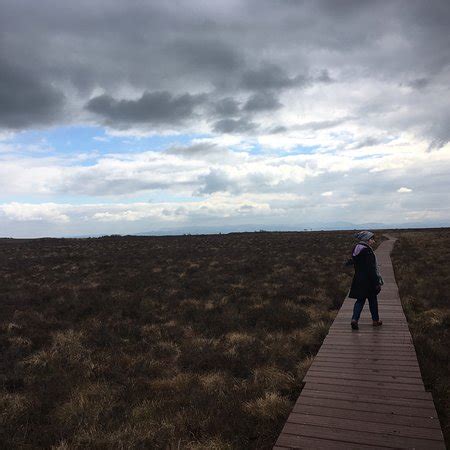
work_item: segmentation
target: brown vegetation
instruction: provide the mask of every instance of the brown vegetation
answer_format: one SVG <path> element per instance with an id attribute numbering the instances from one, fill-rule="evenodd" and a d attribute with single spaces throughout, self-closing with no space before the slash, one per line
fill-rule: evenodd
<path id="1" fill-rule="evenodd" d="M 138 237 L 83 239 L 0 240 L 0 342 L 2 354 L 0 370 L 0 440 L 8 448 L 38 447 L 55 448 L 189 448 L 194 449 L 271 448 L 301 390 L 301 381 L 349 287 L 351 274 L 341 269 L 354 240 L 349 232 L 267 233 L 262 232 L 210 236 Z"/>
<path id="2" fill-rule="evenodd" d="M 398 232 L 394 233 L 399 239 L 396 243 L 392 256 L 393 263 L 401 299 L 408 321 L 413 338 L 426 389 L 431 391 L 441 423 L 448 448 L 450 448 L 450 363 L 449 356 L 450 328 L 450 229 L 441 229 L 439 230 L 422 230 Z"/>

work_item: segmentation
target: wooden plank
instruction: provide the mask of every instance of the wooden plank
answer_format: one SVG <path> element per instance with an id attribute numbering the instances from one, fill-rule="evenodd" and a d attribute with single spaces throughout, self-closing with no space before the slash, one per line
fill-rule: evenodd
<path id="1" fill-rule="evenodd" d="M 373 369 L 381 371 L 384 369 L 393 369 L 394 367 L 404 371 L 416 371 L 416 373 L 420 373 L 419 363 L 412 361 L 401 361 L 402 364 L 392 364 L 392 360 L 384 360 L 382 359 L 375 361 L 367 359 L 362 360 L 358 358 L 328 358 L 322 357 L 314 360 L 312 364 L 325 364 L 332 365 L 337 368 L 345 366 L 354 367 L 359 367 L 362 369 Z"/>
<path id="2" fill-rule="evenodd" d="M 359 326 L 359 330 L 352 330 L 350 326 L 351 322 L 352 313 L 350 310 L 342 320 L 334 325 L 331 331 L 339 330 L 347 332 L 351 335 L 357 336 L 364 332 L 369 332 L 373 335 L 384 336 L 391 336 L 394 334 L 406 334 L 409 330 L 406 325 L 404 326 L 399 326 L 398 323 L 401 320 L 400 317 L 392 317 L 386 318 L 385 316 L 381 318 L 383 325 L 378 327 L 374 327 L 371 319 L 360 319 L 358 322 Z"/>
<path id="3" fill-rule="evenodd" d="M 412 383 L 415 380 L 421 380 L 421 375 L 418 367 L 402 366 L 398 367 L 390 365 L 386 365 L 362 364 L 358 362 L 348 363 L 350 362 L 332 361 L 314 361 L 308 371 L 313 371 L 334 372 L 338 374 L 342 373 L 357 374 L 361 376 L 361 380 L 365 376 L 383 376 L 403 378 L 410 378 Z"/>
<path id="4" fill-rule="evenodd" d="M 369 325 L 365 326 L 359 322 L 359 330 L 351 330 L 350 320 L 346 324 L 341 327 L 336 327 L 330 330 L 329 336 L 343 336 L 356 335 L 362 337 L 368 336 L 372 337 L 376 334 L 379 336 L 386 336 L 381 333 L 379 333 L 379 329 L 374 330 L 369 328 Z M 389 332 L 389 337 L 393 339 L 412 339 L 410 334 L 403 332 L 398 332 L 394 334 L 394 332 Z"/>
<path id="5" fill-rule="evenodd" d="M 411 335 L 408 327 L 406 323 L 399 327 L 397 322 L 395 325 L 388 322 L 386 324 L 383 320 L 383 325 L 380 327 L 373 327 L 371 319 L 367 319 L 361 318 L 358 322 L 360 326 L 359 332 L 369 332 L 373 336 L 385 336 L 394 337 L 398 335 Z M 349 327 L 351 320 L 351 311 L 348 311 L 342 318 L 342 320 L 333 324 L 330 328 L 329 332 L 332 334 L 336 331 L 344 332 L 348 335 L 357 336 L 361 336 L 363 333 L 354 333 Z M 386 331 L 386 327 L 391 329 Z"/>
<path id="6" fill-rule="evenodd" d="M 320 436 L 324 439 L 329 439 L 338 442 L 342 442 L 361 445 L 372 445 L 391 448 L 413 448 L 417 450 L 445 450 L 444 444 L 437 441 L 426 439 L 413 438 L 384 434 L 347 430 L 336 428 L 299 424 L 287 422 L 283 429 L 283 433 L 300 436 L 299 443 L 302 437 L 315 437 Z"/>
<path id="7" fill-rule="evenodd" d="M 290 434 L 282 433 L 277 441 L 277 445 L 274 449 L 278 448 L 282 449 L 286 448 L 291 449 L 302 449 L 309 450 L 313 449 L 318 450 L 365 450 L 363 449 L 372 450 L 386 450 L 386 445 L 385 447 L 351 443 L 316 437 L 298 436 Z"/>
<path id="8" fill-rule="evenodd" d="M 385 331 L 381 332 L 379 328 L 375 328 L 371 325 L 366 325 L 359 322 L 359 330 L 352 330 L 350 320 L 341 326 L 333 328 L 327 336 L 327 339 L 336 341 L 339 339 L 367 339 L 369 342 L 381 340 L 385 340 L 389 342 L 396 342 L 402 344 L 406 343 L 407 344 L 413 342 L 410 334 L 402 331 L 394 334 L 393 330 L 391 331 Z"/>
<path id="9" fill-rule="evenodd" d="M 390 305 L 386 305 L 386 308 L 384 309 L 382 304 L 379 304 L 379 310 L 380 316 L 386 317 L 389 316 L 397 316 L 401 318 L 401 323 L 387 323 L 386 325 L 393 327 L 406 327 L 407 323 L 404 313 L 404 311 L 399 308 L 389 308 Z M 353 311 L 354 305 L 354 301 L 350 304 L 344 305 L 340 310 L 336 317 L 337 321 L 343 321 L 348 313 Z M 360 319 L 366 321 L 371 324 L 372 322 L 371 318 L 370 313 L 366 308 L 363 308 L 362 314 Z"/>
<path id="10" fill-rule="evenodd" d="M 403 406 L 425 410 L 426 416 L 436 416 L 436 413 L 430 392 L 424 399 L 416 399 L 396 397 L 381 396 L 378 390 L 374 395 L 365 391 L 361 393 L 351 392 L 343 392 L 340 390 L 318 390 L 310 387 L 308 383 L 302 390 L 301 396 L 311 396 L 315 398 L 322 398 L 346 400 L 351 401 L 355 403 L 359 402 L 388 405 L 393 406 Z"/>
<path id="11" fill-rule="evenodd" d="M 392 368 L 394 365 L 399 367 L 404 366 L 419 367 L 417 360 L 405 359 L 407 360 L 397 360 L 390 358 L 385 358 L 384 356 L 380 356 L 373 358 L 369 356 L 365 355 L 347 355 L 327 354 L 323 353 L 325 354 L 317 355 L 316 359 L 319 361 L 336 362 L 350 363 L 357 364 L 359 363 L 364 364 L 372 364 L 373 366 L 384 365 L 390 365 Z"/>
<path id="12" fill-rule="evenodd" d="M 394 355 L 413 357 L 417 358 L 414 348 L 411 348 L 405 345 L 405 346 L 398 348 L 390 346 L 388 347 L 384 346 L 370 345 L 361 344 L 356 342 L 352 345 L 336 345 L 329 343 L 324 343 L 319 351 L 326 352 L 333 352 L 346 354 L 347 353 L 354 353 L 365 354 L 370 353 L 372 355 L 380 354 Z"/>
<path id="13" fill-rule="evenodd" d="M 374 363 L 378 361 L 391 361 L 391 365 L 397 361 L 411 365 L 417 364 L 418 365 L 416 356 L 401 354 L 393 354 L 389 352 L 382 353 L 378 352 L 362 351 L 347 352 L 333 351 L 325 348 L 317 354 L 317 358 L 332 358 L 336 360 L 349 360 L 370 362 Z"/>
<path id="14" fill-rule="evenodd" d="M 385 369 L 397 369 L 401 371 L 409 371 L 416 370 L 417 373 L 420 373 L 418 361 L 400 361 L 400 364 L 394 363 L 393 365 L 392 360 L 379 359 L 379 358 L 372 359 L 369 357 L 353 357 L 347 358 L 321 355 L 320 357 L 318 356 L 314 359 L 312 364 L 319 364 L 334 365 L 335 367 L 344 366 L 367 368 L 371 368 L 380 370 Z"/>
<path id="15" fill-rule="evenodd" d="M 401 340 L 394 339 L 390 336 L 378 335 L 379 336 L 369 335 L 364 335 L 356 334 L 350 335 L 350 333 L 345 336 L 332 336 L 328 335 L 323 342 L 324 345 L 355 345 L 353 344 L 362 345 L 371 345 L 375 344 L 379 346 L 383 346 L 405 348 L 414 348 L 414 345 L 410 342 L 409 338 L 405 338 Z"/>
<path id="16" fill-rule="evenodd" d="M 391 375 L 381 374 L 366 374 L 362 375 L 360 372 L 356 372 L 352 373 L 348 371 L 334 371 L 332 372 L 324 370 L 320 370 L 319 368 L 310 368 L 308 371 L 308 376 L 314 378 L 315 376 L 320 377 L 326 377 L 339 378 L 347 380 L 359 380 L 381 382 L 393 382 L 401 384 L 405 384 L 416 385 L 423 387 L 423 383 L 421 379 L 415 378 L 407 378 Z"/>
<path id="17" fill-rule="evenodd" d="M 412 358 L 404 359 L 397 359 L 387 358 L 386 355 L 376 355 L 372 356 L 370 353 L 356 354 L 339 354 L 335 352 L 324 352 L 317 354 L 316 358 L 335 360 L 347 360 L 376 363 L 377 362 L 386 362 L 386 361 L 392 365 L 393 360 L 395 364 L 404 365 L 418 365 L 417 359 Z"/>
<path id="18" fill-rule="evenodd" d="M 401 323 L 389 323 L 389 325 L 394 326 L 403 326 L 407 325 L 406 318 L 404 314 L 403 308 L 400 307 L 398 299 L 394 299 L 391 303 L 383 302 L 379 302 L 379 312 L 380 316 L 386 316 L 391 314 L 393 315 L 400 316 L 402 319 Z M 343 304 L 336 316 L 337 319 L 343 320 L 345 316 L 348 312 L 352 312 L 356 302 L 357 301 L 353 300 Z M 362 311 L 361 320 L 366 320 L 371 323 L 371 316 L 367 302 L 364 306 Z"/>
<path id="19" fill-rule="evenodd" d="M 402 318 L 401 323 L 391 323 L 387 325 L 394 326 L 399 326 L 403 327 L 407 325 L 407 322 L 403 310 L 399 308 L 386 306 L 384 309 L 382 304 L 379 304 L 379 310 L 380 316 L 383 315 L 383 317 L 390 316 L 397 316 Z M 340 310 L 336 317 L 337 321 L 344 321 L 345 315 L 349 312 L 353 312 L 354 304 L 352 301 L 352 304 L 344 305 Z M 372 323 L 371 318 L 369 311 L 363 308 L 361 320 L 365 320 Z"/>
<path id="20" fill-rule="evenodd" d="M 331 352 L 339 354 L 342 353 L 346 354 L 347 353 L 370 354 L 386 354 L 394 356 L 407 356 L 417 358 L 416 353 L 412 348 L 407 347 L 399 348 L 382 346 L 377 344 L 371 345 L 364 345 L 356 342 L 352 345 L 348 345 L 344 344 L 340 346 L 339 345 L 327 344 L 322 345 L 321 352 Z"/>
<path id="21" fill-rule="evenodd" d="M 333 339 L 331 340 L 325 340 L 322 344 L 323 347 L 334 349 L 337 348 L 348 348 L 353 347 L 359 349 L 363 349 L 372 350 L 375 348 L 380 349 L 405 351 L 414 352 L 415 350 L 413 344 L 407 341 L 401 343 L 390 341 L 386 339 L 382 340 L 369 340 Z"/>
<path id="22" fill-rule="evenodd" d="M 375 366 L 389 365 L 391 368 L 394 364 L 398 367 L 402 366 L 407 367 L 409 366 L 414 367 L 419 367 L 419 363 L 415 360 L 400 360 L 395 360 L 378 357 L 379 358 L 372 358 L 368 356 L 350 355 L 343 356 L 335 355 L 324 354 L 322 355 L 317 355 L 314 360 L 320 361 L 337 362 L 344 362 L 361 363 L 371 364 Z"/>
<path id="23" fill-rule="evenodd" d="M 365 333 L 360 333 L 361 329 L 357 330 L 351 330 L 350 320 L 346 326 L 347 330 L 344 333 L 327 335 L 323 342 L 324 345 L 341 345 L 339 344 L 365 345 L 380 344 L 381 346 L 385 345 L 389 347 L 398 347 L 399 349 L 406 348 L 410 348 L 414 346 L 409 336 L 398 337 L 394 337 L 376 333 L 374 331 Z"/>
<path id="24" fill-rule="evenodd" d="M 359 335 L 355 337 L 349 336 L 342 337 L 342 338 L 333 336 L 324 340 L 322 346 L 341 347 L 355 346 L 359 348 L 367 347 L 372 349 L 376 346 L 382 349 L 405 350 L 415 351 L 415 348 L 412 342 L 407 338 L 401 340 L 384 337 L 377 338 L 369 337 L 365 338 L 364 336 Z"/>
<path id="25" fill-rule="evenodd" d="M 402 322 L 403 318 L 399 316 L 389 315 L 389 317 L 384 316 L 380 319 L 383 321 L 383 325 L 375 328 L 371 319 L 362 317 L 358 322 L 359 326 L 359 331 L 370 331 L 373 333 L 379 333 L 379 335 L 387 335 L 393 333 L 405 333 L 409 331 L 409 329 L 406 322 Z M 333 326 L 333 330 L 338 329 L 343 329 L 351 331 L 349 326 L 351 321 L 352 311 L 350 310 L 342 316 L 342 318 L 338 317 L 336 322 Z M 359 333 L 353 332 L 355 335 Z"/>
<path id="26" fill-rule="evenodd" d="M 351 318 L 351 312 L 349 312 L 341 323 L 336 323 L 331 330 L 331 332 L 339 331 L 348 333 L 352 335 L 360 335 L 363 333 L 369 333 L 372 335 L 388 336 L 402 335 L 406 334 L 410 331 L 406 326 L 402 327 L 390 325 L 383 320 L 383 325 L 380 327 L 373 327 L 372 321 L 361 319 L 358 322 L 359 326 L 359 330 L 352 330 L 350 326 Z"/>
<path id="27" fill-rule="evenodd" d="M 417 391 L 411 391 L 403 389 L 389 389 L 386 387 L 374 387 L 370 388 L 365 386 L 358 386 L 346 384 L 339 384 L 325 383 L 308 381 L 306 385 L 315 390 L 330 391 L 337 392 L 335 391 L 351 393 L 354 392 L 360 394 L 366 393 L 372 395 L 378 395 L 381 397 L 395 397 L 413 399 L 426 400 L 428 399 L 427 392 Z"/>
<path id="28" fill-rule="evenodd" d="M 368 348 L 360 348 L 356 345 L 352 348 L 336 348 L 326 345 L 325 345 L 319 350 L 318 354 L 326 353 L 332 355 L 356 355 L 375 358 L 379 356 L 386 356 L 392 358 L 398 356 L 403 358 L 416 359 L 417 361 L 417 357 L 415 353 L 411 351 L 399 351 L 386 349 Z"/>
<path id="29" fill-rule="evenodd" d="M 355 387 L 363 387 L 383 389 L 408 391 L 419 392 L 425 392 L 424 386 L 417 384 L 405 384 L 393 382 L 372 381 L 360 380 L 349 380 L 344 378 L 328 377 L 321 375 L 319 376 L 315 374 L 310 376 L 308 375 L 304 376 L 304 381 L 307 383 L 311 382 L 325 384 L 336 385 L 349 385 Z"/>
<path id="30" fill-rule="evenodd" d="M 349 342 L 352 343 L 378 343 L 382 344 L 387 343 L 390 345 L 402 346 L 407 345 L 412 345 L 408 338 L 411 336 L 405 336 L 400 340 L 396 337 L 380 334 L 371 333 L 369 334 L 365 334 L 353 333 L 349 330 L 347 334 L 336 335 L 329 333 L 326 337 L 323 342 L 326 343 L 335 343 L 337 344 Z"/>
<path id="31" fill-rule="evenodd" d="M 430 428 L 440 430 L 439 421 L 435 419 L 422 417 L 414 417 L 397 414 L 378 412 L 371 410 L 358 410 L 346 408 L 339 408 L 328 404 L 324 406 L 322 405 L 311 405 L 306 402 L 301 402 L 294 405 L 293 413 L 301 413 L 314 415 L 348 419 L 361 421 L 405 426 L 419 429 L 424 428 Z"/>
<path id="32" fill-rule="evenodd" d="M 391 361 L 394 363 L 398 362 L 413 363 L 417 363 L 417 358 L 413 355 L 406 355 L 392 354 L 388 352 L 358 352 L 357 350 L 353 351 L 346 352 L 342 351 L 336 352 L 325 349 L 319 351 L 318 356 L 339 358 L 371 360 L 371 361 L 375 362 L 379 360 Z"/>
<path id="33" fill-rule="evenodd" d="M 307 373 L 319 372 L 339 374 L 340 371 L 359 376 L 358 379 L 370 379 L 371 376 L 376 376 L 391 377 L 392 381 L 399 379 L 405 379 L 412 382 L 423 384 L 422 378 L 419 373 L 414 373 L 403 371 L 399 371 L 396 369 L 379 370 L 372 368 L 363 368 L 356 366 L 340 366 L 338 367 L 334 365 L 326 366 L 313 363 L 313 364 L 309 369 Z"/>
<path id="34" fill-rule="evenodd" d="M 389 375 L 400 376 L 408 378 L 417 378 L 421 379 L 421 373 L 418 366 L 395 366 L 387 364 L 383 366 L 370 363 L 362 363 L 358 361 L 349 362 L 347 361 L 314 361 L 309 368 L 314 370 L 319 369 L 331 371 L 343 371 L 358 372 L 362 374 L 370 374 Z"/>
<path id="35" fill-rule="evenodd" d="M 382 350 L 373 349 L 373 351 L 359 351 L 356 347 L 352 349 L 330 349 L 326 347 L 321 348 L 317 354 L 323 354 L 340 355 L 344 356 L 348 355 L 365 356 L 369 356 L 374 359 L 383 356 L 381 357 L 397 360 L 397 358 L 401 358 L 403 360 L 410 359 L 417 360 L 416 354 L 412 352 L 402 352 L 386 350 Z"/>
<path id="36" fill-rule="evenodd" d="M 404 312 L 400 311 L 396 312 L 383 309 L 383 314 L 381 311 L 382 306 L 380 306 L 380 317 L 383 322 L 383 325 L 379 327 L 373 327 L 373 322 L 370 315 L 363 311 L 358 323 L 367 325 L 371 330 L 386 330 L 388 327 L 390 331 L 399 333 L 404 332 L 409 332 L 409 329 Z M 342 307 L 336 317 L 331 327 L 335 327 L 347 325 L 352 317 L 353 310 L 353 306 L 351 307 Z M 396 322 L 389 320 L 395 316 L 398 318 Z M 386 322 L 382 319 L 385 319 L 390 318 Z"/>
<path id="37" fill-rule="evenodd" d="M 360 412 L 367 412 L 380 413 L 384 415 L 386 419 L 390 421 L 394 417 L 407 417 L 411 419 L 418 420 L 422 426 L 427 427 L 440 428 L 439 421 L 433 409 L 428 409 L 416 407 L 403 406 L 392 404 L 386 404 L 370 402 L 364 402 L 360 399 L 356 401 L 345 399 L 337 399 L 315 396 L 301 395 L 294 406 L 294 412 L 296 409 L 296 405 L 305 405 L 345 409 Z"/>
<path id="38" fill-rule="evenodd" d="M 333 363 L 322 363 L 318 361 L 314 361 L 308 370 L 318 370 L 334 372 L 342 370 L 343 371 L 353 373 L 359 373 L 362 375 L 378 374 L 383 375 L 417 379 L 422 380 L 421 374 L 419 370 L 401 370 L 397 367 L 387 366 L 381 369 L 376 368 L 372 365 L 363 366 L 358 363 L 349 364 L 337 362 Z"/>
<path id="39" fill-rule="evenodd" d="M 376 358 L 380 356 L 394 357 L 398 356 L 404 359 L 413 359 L 417 360 L 417 356 L 416 353 L 410 350 L 406 349 L 403 351 L 395 350 L 391 350 L 388 348 L 382 348 L 378 349 L 375 344 L 371 347 L 360 346 L 356 343 L 353 347 L 347 346 L 341 348 L 324 344 L 318 353 L 326 353 L 332 355 L 341 355 L 343 356 L 350 355 L 350 356 L 355 354 L 364 357 L 369 357 Z"/>
<path id="40" fill-rule="evenodd" d="M 325 426 L 327 427 L 360 432 L 367 432 L 377 434 L 387 434 L 387 435 L 407 437 L 422 439 L 435 440 L 439 441 L 442 437 L 440 429 L 423 428 L 392 424 L 351 419 L 316 415 L 293 412 L 288 418 L 288 422 L 305 425 Z"/>

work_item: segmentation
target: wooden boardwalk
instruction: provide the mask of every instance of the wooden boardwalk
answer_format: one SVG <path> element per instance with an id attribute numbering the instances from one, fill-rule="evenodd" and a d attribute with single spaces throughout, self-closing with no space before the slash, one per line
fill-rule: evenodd
<path id="1" fill-rule="evenodd" d="M 351 330 L 350 323 L 354 300 L 346 299 L 304 379 L 305 385 L 273 449 L 299 448 L 306 449 L 372 449 L 377 448 L 446 449 L 431 394 L 425 391 L 412 340 L 401 304 L 390 258 L 394 239 L 382 242 L 376 251 L 378 262 L 385 283 L 379 297 L 380 318 L 384 321 L 382 327 L 373 328 L 367 301 L 359 322 L 359 331 Z"/>

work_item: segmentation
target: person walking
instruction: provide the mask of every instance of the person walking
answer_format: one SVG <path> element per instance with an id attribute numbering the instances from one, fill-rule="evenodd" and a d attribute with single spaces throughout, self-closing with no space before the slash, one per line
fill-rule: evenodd
<path id="1" fill-rule="evenodd" d="M 354 246 L 350 263 L 352 263 L 355 271 L 349 294 L 349 298 L 356 299 L 351 320 L 351 328 L 355 330 L 359 329 L 358 322 L 366 299 L 368 299 L 370 312 L 372 317 L 373 326 L 377 327 L 382 325 L 382 321 L 379 318 L 377 294 L 381 291 L 382 279 L 379 273 L 375 254 L 371 246 L 375 243 L 374 233 L 367 231 L 362 231 L 355 234 L 359 242 Z"/>

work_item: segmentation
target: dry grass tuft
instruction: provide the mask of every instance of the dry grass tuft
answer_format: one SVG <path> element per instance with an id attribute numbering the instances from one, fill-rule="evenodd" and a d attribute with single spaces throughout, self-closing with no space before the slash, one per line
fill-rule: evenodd
<path id="1" fill-rule="evenodd" d="M 231 443 L 227 442 L 222 437 L 214 436 L 209 438 L 203 439 L 197 442 L 188 442 L 185 447 L 186 449 L 191 450 L 206 450 L 204 449 L 213 450 L 231 450 L 234 448 Z M 177 450 L 179 448 L 177 445 Z"/>
<path id="2" fill-rule="evenodd" d="M 270 390 L 274 391 L 279 390 L 289 391 L 293 386 L 295 382 L 294 376 L 284 371 L 272 366 L 265 366 L 267 367 L 256 368 L 253 372 L 253 379 L 254 383 L 260 387 L 265 390 Z"/>
<path id="3" fill-rule="evenodd" d="M 84 337 L 83 333 L 71 329 L 55 333 L 50 348 L 42 350 L 32 354 L 23 361 L 23 365 L 27 366 L 28 370 L 36 375 L 43 377 L 47 375 L 51 376 L 56 373 L 62 370 L 70 370 L 78 373 L 82 376 L 88 376 L 94 367 L 94 365 L 90 357 L 91 353 L 83 343 Z"/>
<path id="4" fill-rule="evenodd" d="M 108 383 L 101 383 L 97 382 L 88 384 L 74 389 L 71 393 L 69 399 L 54 410 L 53 417 L 58 425 L 59 429 L 78 433 L 83 430 L 101 428 L 103 423 L 107 422 L 109 417 L 112 415 L 116 397 L 116 393 Z"/>
<path id="5" fill-rule="evenodd" d="M 33 404 L 33 399 L 29 397 L 24 394 L 14 393 L 9 393 L 3 392 L 0 398 L 0 427 L 9 427 L 18 423 L 22 417 L 26 414 L 27 410 L 31 408 Z"/>
<path id="6" fill-rule="evenodd" d="M 266 419 L 273 420 L 280 416 L 284 417 L 289 413 L 292 408 L 291 402 L 286 398 L 275 392 L 265 392 L 264 396 L 258 398 L 254 400 L 244 403 L 243 408 L 251 414 L 256 416 L 261 419 Z"/>

